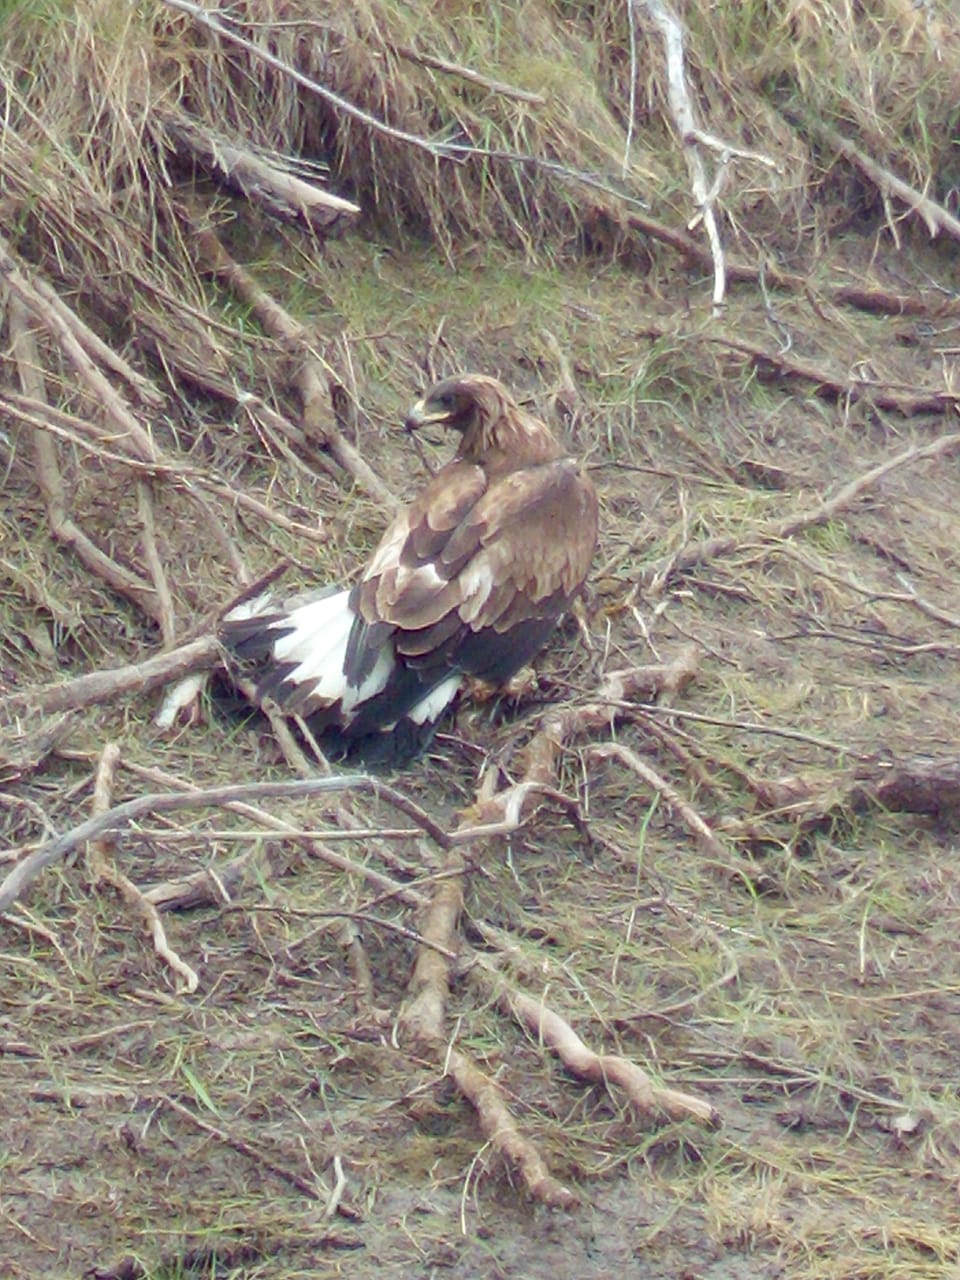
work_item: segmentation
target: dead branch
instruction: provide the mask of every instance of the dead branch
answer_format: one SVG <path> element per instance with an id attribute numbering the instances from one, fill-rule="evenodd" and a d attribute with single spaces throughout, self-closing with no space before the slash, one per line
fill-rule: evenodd
<path id="1" fill-rule="evenodd" d="M 135 456 L 146 462 L 157 462 L 157 453 L 150 436 L 129 409 L 124 399 L 92 361 L 76 334 L 80 324 L 62 301 L 58 307 L 50 308 L 47 297 L 41 295 L 20 269 L 10 252 L 6 241 L 0 236 L 0 273 L 11 293 L 53 337 L 92 399 L 102 410 Z"/>
<path id="2" fill-rule="evenodd" d="M 324 542 L 327 536 L 324 531 L 290 519 L 245 491 L 230 486 L 199 468 L 159 457 L 154 461 L 148 462 L 112 451 L 102 443 L 116 438 L 114 434 L 88 421 L 55 408 L 36 398 L 8 391 L 0 397 L 0 409 L 37 430 L 65 440 L 104 461 L 118 464 L 143 477 L 166 479 L 187 494 L 200 508 L 231 564 L 240 564 L 239 555 L 220 523 L 212 514 L 206 498 L 194 489 L 198 485 L 223 498 L 231 505 L 245 509 L 280 528 L 316 543 Z M 244 570 L 237 575 L 243 581 Z M 252 404 L 257 397 L 249 397 Z"/>
<path id="3" fill-rule="evenodd" d="M 868 155 L 851 140 L 843 136 L 823 119 L 805 122 L 842 156 L 852 164 L 879 189 L 885 199 L 892 195 L 908 205 L 913 212 L 922 218 L 932 239 L 942 230 L 955 239 L 960 239 L 960 221 L 934 200 L 914 188 Z M 899 248 L 899 239 L 891 219 L 890 228 Z"/>
<path id="4" fill-rule="evenodd" d="M 852 794 L 854 806 L 863 807 L 871 803 L 887 810 L 928 815 L 953 826 L 960 825 L 960 760 L 956 757 L 915 757 L 890 763 L 885 762 L 867 770 L 862 768 L 857 771 L 857 785 Z"/>
<path id="5" fill-rule="evenodd" d="M 915 462 L 951 453 L 960 446 L 960 433 L 952 433 L 939 438 L 926 445 L 914 445 L 854 478 L 840 488 L 833 497 L 821 501 L 816 507 L 779 522 L 773 535 L 774 540 L 783 541 L 804 530 L 826 522 L 851 506 L 867 491 L 892 472 Z"/>
<path id="6" fill-rule="evenodd" d="M 263 204 L 273 214 L 287 218 L 300 218 L 315 231 L 328 235 L 346 220 L 351 220 L 362 211 L 359 206 L 329 192 L 282 166 L 278 157 L 268 157 L 214 132 L 182 112 L 164 111 L 156 117 L 176 149 L 219 178 L 249 201 Z"/>
<path id="7" fill-rule="evenodd" d="M 793 359 L 782 353 L 774 353 L 753 342 L 714 335 L 703 335 L 700 340 L 747 355 L 760 375 L 768 379 L 773 376 L 810 383 L 815 396 L 830 402 L 842 401 L 852 403 L 864 400 L 880 408 L 899 413 L 905 417 L 948 412 L 960 403 L 960 393 L 943 390 L 902 391 L 886 384 L 855 378 L 842 379 L 821 368 Z"/>
<path id="8" fill-rule="evenodd" d="M 399 502 L 383 481 L 342 434 L 332 412 L 328 387 L 321 371 L 322 362 L 311 350 L 311 334 L 256 282 L 250 274 L 228 254 L 221 241 L 211 229 L 195 230 L 196 239 L 205 268 L 220 279 L 252 308 L 266 331 L 283 342 L 297 362 L 294 379 L 303 407 L 304 433 L 308 441 L 325 447 L 348 474 L 373 497 L 393 511 Z"/>
<path id="9" fill-rule="evenodd" d="M 155 793 L 139 796 L 87 821 L 36 849 L 15 866 L 0 885 L 0 913 L 8 908 L 45 868 L 60 861 L 88 841 L 109 833 L 120 833 L 138 819 L 149 813 L 171 812 L 201 807 L 221 807 L 250 800 L 274 798 L 296 799 L 323 793 L 364 791 L 409 813 L 420 809 L 394 788 L 367 774 L 348 774 L 336 776 L 277 782 L 239 784 L 214 788 Z M 449 838 L 432 820 L 427 819 L 428 834 L 438 833 L 444 846 L 449 845 Z"/>
<path id="10" fill-rule="evenodd" d="M 115 889 L 126 906 L 140 922 L 143 929 L 151 937 L 157 956 L 169 966 L 182 982 L 182 990 L 188 994 L 195 993 L 199 984 L 199 978 L 195 970 L 183 960 L 169 944 L 162 921 L 155 906 L 148 901 L 133 881 L 114 866 L 111 856 L 116 844 L 115 832 L 106 832 L 88 843 L 88 865 L 94 886 L 108 885 Z M 92 810 L 94 818 L 102 817 L 109 811 L 120 752 L 117 744 L 108 742 L 102 751 L 95 781 Z"/>
<path id="11" fill-rule="evenodd" d="M 669 105 L 681 142 L 699 218 L 703 220 L 712 259 L 714 282 L 712 302 L 714 314 L 718 314 L 724 303 L 726 292 L 726 269 L 724 251 L 716 216 L 715 203 L 721 189 L 724 171 L 722 167 L 717 172 L 712 183 L 708 186 L 706 169 L 696 140 L 702 135 L 686 82 L 683 25 L 665 0 L 643 0 L 645 9 L 660 32 L 663 41 Z M 631 10 L 635 0 L 628 0 Z"/>
<path id="12" fill-rule="evenodd" d="M 161 624 L 162 611 L 155 588 L 131 570 L 120 564 L 97 546 L 77 525 L 70 514 L 55 444 L 49 433 L 34 429 L 33 441 L 37 483 L 43 497 L 52 536 L 55 540 L 72 549 L 81 561 L 112 590 L 136 604 L 152 621 Z M 20 292 L 14 291 L 10 297 L 8 311 L 11 346 L 22 388 L 34 400 L 42 404 L 46 398 L 39 356 L 33 333 L 27 322 L 28 309 Z M 0 238 L 0 272 L 3 268 L 4 249 Z"/>
<path id="13" fill-rule="evenodd" d="M 146 480 L 142 479 L 137 481 L 138 510 L 142 532 L 143 557 L 150 571 L 160 630 L 164 648 L 171 649 L 176 641 L 176 627 L 173 600 L 156 537 L 156 525 L 151 484 Z"/>
<path id="14" fill-rule="evenodd" d="M 221 651 L 216 636 L 206 635 L 169 651 L 126 666 L 84 674 L 76 678 L 23 688 L 0 698 L 0 723 L 9 722 L 21 716 L 33 714 L 47 714 L 77 709 L 105 702 L 131 692 L 146 693 L 189 672 L 210 669 L 221 663 Z"/>
<path id="15" fill-rule="evenodd" d="M 609 1088 L 614 1084 L 623 1089 L 632 1104 L 644 1115 L 665 1114 L 675 1120 L 690 1118 L 709 1125 L 720 1124 L 719 1114 L 711 1104 L 685 1092 L 657 1085 L 636 1063 L 619 1055 L 599 1053 L 589 1048 L 568 1022 L 538 999 L 510 987 L 488 960 L 482 958 L 470 973 L 489 991 L 493 991 L 500 1006 L 556 1053 L 566 1067 L 580 1078 Z"/>
<path id="16" fill-rule="evenodd" d="M 533 797 L 557 794 L 552 784 L 560 754 L 573 736 L 609 726 L 625 699 L 642 690 L 648 694 L 681 688 L 696 674 L 696 647 L 690 645 L 671 663 L 610 673 L 603 682 L 597 701 L 562 710 L 549 716 L 523 753 L 520 779 L 491 796 L 479 796 L 450 840 L 457 846 L 469 846 L 471 857 L 478 860 L 483 840 L 516 829 L 526 820 Z M 569 1209 L 576 1203 L 573 1193 L 550 1174 L 537 1149 L 520 1133 L 498 1089 L 467 1056 L 452 1046 L 446 1047 L 445 1068 L 477 1110 L 480 1123 L 492 1145 L 516 1164 L 531 1195 L 543 1203 Z M 419 1040 L 440 1054 L 446 1045 L 444 1033 L 447 996 L 452 975 L 451 958 L 435 946 L 420 948 L 409 989 L 411 1001 L 404 1015 L 404 1026 Z M 466 862 L 455 848 L 450 851 L 422 927 L 423 936 L 450 953 L 457 951 L 456 931 L 465 891 Z M 639 1105 L 649 1105 L 654 1093 L 643 1071 L 620 1058 L 609 1070 Z M 590 1079 L 599 1059 L 578 1040 L 582 1053 L 578 1058 L 571 1039 L 558 1033 L 556 1047 L 563 1057 L 566 1052 L 583 1067 L 581 1074 Z M 656 1095 L 660 1105 L 704 1118 L 713 1114 L 712 1108 L 693 1100 L 693 1107 L 685 1106 L 685 1096 L 668 1091 Z M 542 1008 L 538 1003 L 519 996 L 517 1009 Z"/>
<path id="17" fill-rule="evenodd" d="M 208 10 L 187 0 L 163 0 L 167 5 L 191 16 L 195 21 L 223 39 L 242 48 L 254 58 L 273 68 L 318 96 L 342 113 L 357 120 L 371 129 L 395 140 L 403 142 L 438 156 L 449 154 L 449 147 L 441 143 L 436 143 L 391 126 L 355 105 L 272 54 L 261 45 L 248 40 L 238 32 L 224 25 Z"/>
<path id="18" fill-rule="evenodd" d="M 70 310 L 53 288 L 42 279 L 36 278 L 31 280 L 31 288 L 50 310 L 60 315 L 65 323 L 76 335 L 77 339 L 91 358 L 123 380 L 137 400 L 147 409 L 158 410 L 164 405 L 164 397 L 151 381 L 139 373 L 118 353 L 89 328 L 76 313 Z"/>

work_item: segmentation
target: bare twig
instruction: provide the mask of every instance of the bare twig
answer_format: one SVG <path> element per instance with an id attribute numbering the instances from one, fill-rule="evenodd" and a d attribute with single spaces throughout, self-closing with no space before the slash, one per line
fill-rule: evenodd
<path id="1" fill-rule="evenodd" d="M 624 1090 L 633 1105 L 644 1115 L 665 1113 L 673 1119 L 693 1118 L 702 1123 L 714 1125 L 719 1124 L 719 1115 L 711 1104 L 688 1093 L 655 1084 L 636 1063 L 619 1055 L 600 1053 L 590 1049 L 569 1023 L 541 1000 L 510 987 L 498 973 L 494 965 L 482 958 L 470 973 L 476 979 L 481 977 L 485 988 L 493 990 L 500 1005 L 558 1055 L 566 1067 L 581 1078 L 608 1088 L 615 1084 Z"/>
<path id="2" fill-rule="evenodd" d="M 389 488 L 344 436 L 337 425 L 330 406 L 329 390 L 321 371 L 322 361 L 311 351 L 311 336 L 303 326 L 281 307 L 227 251 L 215 233 L 208 228 L 196 231 L 196 240 L 203 256 L 204 265 L 253 308 L 265 330 L 283 341 L 291 351 L 299 353 L 298 365 L 294 376 L 303 406 L 304 432 L 308 440 L 324 446 L 355 481 L 389 510 L 397 509 L 398 501 Z"/>
<path id="3" fill-rule="evenodd" d="M 800 532 L 831 520 L 851 506 L 880 480 L 894 471 L 915 462 L 951 453 L 960 447 L 960 433 L 950 433 L 924 445 L 914 445 L 848 481 L 832 497 L 822 499 L 813 507 L 769 524 L 751 534 L 751 542 L 766 543 L 784 541 Z M 656 583 L 659 590 L 674 575 L 706 561 L 727 555 L 740 549 L 744 543 L 742 537 L 735 535 L 722 535 L 685 546 L 672 555 L 646 567 L 628 597 L 628 602 L 642 589 Z"/>
<path id="4" fill-rule="evenodd" d="M 178 147 L 251 201 L 265 204 L 270 211 L 288 217 L 300 217 L 315 230 L 328 233 L 345 218 L 351 219 L 361 211 L 359 206 L 328 191 L 283 167 L 277 159 L 259 154 L 235 139 L 228 139 L 213 132 L 199 120 L 192 119 L 181 111 L 163 111 L 155 115 Z"/>
<path id="5" fill-rule="evenodd" d="M 46 431 L 34 430 L 33 441 L 37 483 L 44 500 L 51 533 L 55 540 L 72 549 L 80 560 L 110 588 L 134 603 L 150 618 L 160 624 L 163 614 L 156 591 L 149 583 L 102 551 L 75 522 L 70 514 L 55 443 Z M 23 390 L 41 405 L 45 400 L 45 390 L 36 343 L 27 320 L 28 308 L 21 290 L 11 292 L 9 304 L 9 323 L 12 350 Z M 0 269 L 2 269 L 3 247 L 0 239 Z"/>
<path id="6" fill-rule="evenodd" d="M 432 55 L 420 52 L 407 46 L 394 46 L 394 51 L 399 58 L 466 80 L 470 83 L 489 90 L 496 95 L 536 105 L 544 105 L 547 100 L 542 94 L 520 88 L 492 78 L 482 74 L 469 67 Z"/>
<path id="7" fill-rule="evenodd" d="M 148 901 L 133 881 L 113 865 L 110 855 L 115 846 L 115 832 L 104 832 L 101 836 L 90 840 L 88 846 L 88 863 L 94 884 L 108 884 L 116 890 L 125 904 L 139 919 L 145 931 L 149 934 L 158 957 L 170 967 L 182 982 L 182 989 L 190 995 L 197 990 L 199 978 L 195 970 L 180 957 L 168 942 L 163 924 L 155 906 Z M 116 770 L 120 755 L 119 747 L 114 743 L 108 743 L 102 751 L 96 777 L 92 807 L 94 819 L 109 813 Z"/>
<path id="8" fill-rule="evenodd" d="M 706 170 L 697 143 L 698 136 L 702 136 L 686 81 L 684 46 L 684 30 L 680 20 L 664 0 L 643 0 L 644 6 L 663 38 L 670 109 L 679 133 L 685 160 L 690 174 L 693 196 L 703 221 L 712 257 L 714 276 L 713 301 L 714 314 L 718 314 L 724 303 L 726 292 L 726 270 L 724 252 L 716 216 L 715 203 L 720 188 L 723 169 L 719 170 L 716 180 L 708 187 Z"/>

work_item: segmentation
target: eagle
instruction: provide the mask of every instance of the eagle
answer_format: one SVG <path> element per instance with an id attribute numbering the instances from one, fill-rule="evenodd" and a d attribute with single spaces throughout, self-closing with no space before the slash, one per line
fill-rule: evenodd
<path id="1" fill-rule="evenodd" d="M 391 522 L 359 581 L 352 588 L 328 587 L 298 601 L 279 602 L 268 592 L 234 606 L 222 619 L 221 639 L 229 654 L 253 668 L 256 701 L 271 699 L 283 713 L 302 717 L 326 754 L 376 764 L 402 763 L 427 747 L 439 720 L 469 676 L 494 686 L 503 685 L 541 650 L 588 575 L 598 538 L 598 503 L 595 488 L 585 471 L 540 419 L 523 409 L 497 378 L 470 372 L 441 381 L 413 406 L 404 424 L 408 433 L 438 425 L 460 436 L 454 456 Z"/>

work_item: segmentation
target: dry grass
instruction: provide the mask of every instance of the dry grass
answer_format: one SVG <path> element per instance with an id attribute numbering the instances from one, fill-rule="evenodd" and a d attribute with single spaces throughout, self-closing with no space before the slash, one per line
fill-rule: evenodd
<path id="1" fill-rule="evenodd" d="M 702 275 L 629 226 L 632 204 L 552 170 L 487 155 L 455 165 L 364 127 L 171 8 L 88 0 L 2 9 L 6 127 L 0 147 L 0 216 L 13 263 L 31 285 L 46 284 L 118 357 L 94 359 L 163 457 L 146 482 L 132 446 L 42 307 L 33 318 L 47 412 L 2 392 L 5 511 L 0 514 L 0 680 L 9 690 L 138 659 L 160 648 L 159 625 L 57 541 L 37 480 L 37 422 L 60 426 L 55 455 L 72 519 L 119 567 L 170 588 L 175 641 L 210 623 L 242 577 L 290 556 L 301 579 L 349 579 L 380 533 L 383 508 L 326 455 L 276 424 L 299 424 L 298 350 L 263 331 L 259 314 L 206 271 L 198 234 L 209 227 L 299 321 L 345 397 L 341 427 L 400 497 L 420 478 L 393 426 L 428 374 L 470 365 L 499 373 L 589 456 L 604 501 L 603 540 L 587 606 L 592 653 L 570 626 L 542 662 L 544 701 L 590 698 L 603 671 L 702 645 L 699 678 L 665 710 L 625 720 L 614 736 L 653 765 L 712 826 L 723 856 L 704 856 L 676 812 L 620 761 L 569 750 L 556 785 L 579 801 L 591 838 L 550 805 L 471 873 L 464 934 L 599 1047 L 642 1062 L 657 1080 L 707 1096 L 724 1117 L 721 1131 L 637 1118 L 613 1093 L 575 1083 L 470 973 L 457 975 L 449 1001 L 449 1038 L 496 1079 L 518 1123 L 585 1205 L 561 1221 L 532 1207 L 437 1063 L 396 1041 L 420 916 L 395 897 L 226 811 L 142 822 L 113 856 L 144 887 L 251 853 L 231 901 L 165 916 L 170 943 L 200 974 L 199 992 L 185 996 L 112 894 L 94 890 L 86 860 L 50 870 L 2 923 L 0 1241 L 12 1275 L 199 1276 L 490 1274 L 918 1279 L 958 1270 L 957 919 L 956 821 L 842 805 L 816 823 L 770 801 L 770 781 L 801 777 L 830 797 L 864 761 L 955 754 L 960 687 L 960 485 L 955 454 L 899 467 L 830 519 L 785 539 L 771 531 L 879 462 L 955 429 L 958 353 L 954 252 L 834 157 L 811 122 L 829 123 L 907 181 L 955 210 L 960 29 L 945 5 L 686 5 L 692 86 L 705 129 L 778 158 L 783 174 L 738 162 L 721 198 L 728 244 L 789 262 L 811 289 L 737 287 L 722 320 L 710 319 Z M 541 158 L 650 202 L 654 216 L 681 229 L 691 213 L 685 168 L 669 122 L 659 47 L 638 20 L 636 125 L 624 174 L 630 38 L 623 4 L 458 5 L 434 22 L 400 1 L 317 7 L 278 2 L 230 8 L 244 35 L 398 129 Z M 0 817 L 7 850 L 21 851 L 87 818 L 102 744 L 121 744 L 116 800 L 171 786 L 289 776 L 271 738 L 206 705 L 201 723 L 160 736 L 146 697 L 76 714 L 43 761 L 15 760 L 7 726 Z M 281 226 L 175 158 L 163 119 L 176 108 L 232 139 L 330 164 L 331 187 L 364 207 L 361 225 L 325 245 L 295 222 Z M 428 759 L 395 781 L 447 827 L 475 797 L 481 765 L 512 768 L 543 707 L 465 709 Z M 421 837 L 333 843 L 359 864 L 429 896 L 440 853 Z M 842 305 L 829 288 L 851 282 L 919 299 L 920 316 L 866 314 Z M 938 415 L 881 410 L 855 379 L 947 397 Z M 329 801 L 286 805 L 281 816 L 308 829 L 336 827 Z M 0 386 L 21 386 L 15 316 L 6 310 Z M 356 940 L 329 911 L 353 914 L 372 976 L 372 1001 L 359 997 Z M 729 540 L 699 563 L 682 562 L 695 542 Z M 372 804 L 365 824 L 406 825 L 391 809 Z M 436 67 L 437 58 L 483 73 L 499 88 Z M 348 1183 L 335 1209 L 338 1160 Z"/>

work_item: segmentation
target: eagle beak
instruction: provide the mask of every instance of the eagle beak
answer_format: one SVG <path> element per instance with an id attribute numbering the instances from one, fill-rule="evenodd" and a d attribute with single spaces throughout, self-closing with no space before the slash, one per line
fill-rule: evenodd
<path id="1" fill-rule="evenodd" d="M 404 424 L 404 430 L 409 433 L 434 423 L 445 423 L 449 417 L 449 413 L 443 410 L 437 411 L 428 409 L 428 403 L 426 398 L 418 401 L 409 412 Z"/>
<path id="2" fill-rule="evenodd" d="M 409 412 L 404 423 L 404 430 L 408 433 L 414 432 L 424 424 L 426 412 L 426 403 L 424 399 L 420 399 Z"/>

